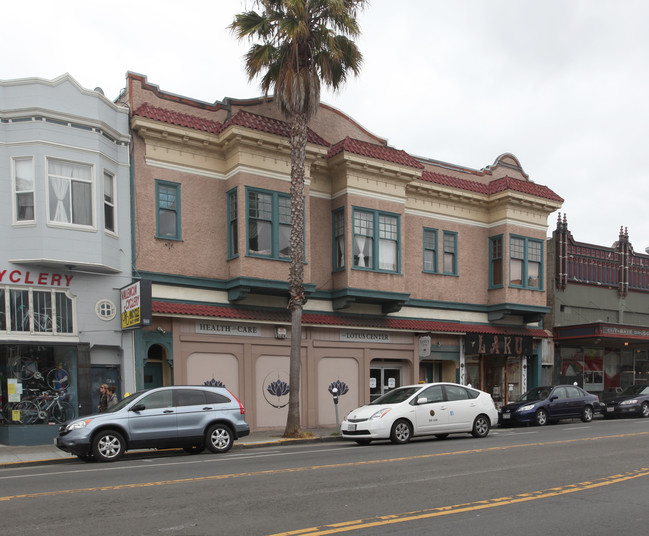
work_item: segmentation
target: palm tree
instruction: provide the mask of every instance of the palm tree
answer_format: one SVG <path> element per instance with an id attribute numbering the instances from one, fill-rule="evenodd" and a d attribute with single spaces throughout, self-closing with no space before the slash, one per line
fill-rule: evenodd
<path id="1" fill-rule="evenodd" d="M 310 119 L 316 114 L 319 107 L 321 82 L 335 91 L 341 87 L 350 72 L 358 76 L 363 58 L 352 38 L 361 35 L 356 16 L 365 6 L 368 0 L 253 0 L 253 6 L 260 8 L 259 12 L 251 10 L 237 15 L 229 27 L 237 38 L 256 41 L 245 56 L 245 67 L 250 80 L 261 77 L 260 86 L 267 96 L 272 89 L 275 102 L 290 123 L 291 171 L 291 214 L 289 292 L 288 308 L 291 312 L 291 340 L 289 382 L 290 386 L 288 415 L 284 437 L 294 437 L 302 435 L 300 423 L 299 402 L 302 309 L 305 302 L 304 289 L 304 179 L 306 163 L 307 128 Z"/>

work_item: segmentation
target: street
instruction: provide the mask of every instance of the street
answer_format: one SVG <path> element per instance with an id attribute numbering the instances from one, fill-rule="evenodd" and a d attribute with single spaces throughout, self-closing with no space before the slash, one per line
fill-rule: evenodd
<path id="1" fill-rule="evenodd" d="M 0 469 L 0 510 L 6 534 L 31 536 L 45 532 L 72 536 L 98 533 L 114 535 L 293 535 L 354 534 L 359 536 L 397 534 L 452 534 L 471 535 L 524 533 L 528 536 L 553 534 L 606 535 L 616 532 L 647 534 L 649 523 L 646 498 L 649 485 L 649 418 L 606 421 L 599 418 L 588 424 L 576 420 L 546 427 L 494 428 L 486 439 L 475 439 L 467 434 L 444 439 L 422 439 L 400 446 L 381 441 L 364 447 L 341 441 L 265 447 L 221 455 L 201 454 L 156 453 L 111 464 L 85 463 L 73 459 L 54 464 Z"/>

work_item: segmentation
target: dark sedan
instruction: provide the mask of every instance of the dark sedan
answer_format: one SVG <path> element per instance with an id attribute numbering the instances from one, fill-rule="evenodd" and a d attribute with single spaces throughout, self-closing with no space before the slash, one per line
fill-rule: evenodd
<path id="1" fill-rule="evenodd" d="M 517 400 L 502 407 L 499 413 L 499 424 L 503 426 L 529 423 L 539 425 L 557 422 L 562 419 L 579 418 L 584 422 L 590 422 L 595 414 L 600 412 L 601 408 L 598 396 L 591 394 L 575 385 L 561 385 L 536 387 L 528 391 Z"/>
<path id="2" fill-rule="evenodd" d="M 645 418 L 649 416 L 649 385 L 633 385 L 628 387 L 614 398 L 607 400 L 604 415 L 606 418 L 630 415 L 640 416 Z"/>

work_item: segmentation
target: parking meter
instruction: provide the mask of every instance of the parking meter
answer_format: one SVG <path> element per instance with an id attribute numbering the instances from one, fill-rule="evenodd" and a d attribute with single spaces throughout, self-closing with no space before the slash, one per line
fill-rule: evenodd
<path id="1" fill-rule="evenodd" d="M 339 397 L 338 394 L 338 390 L 335 386 L 330 389 L 330 391 L 333 397 L 334 406 L 335 408 L 336 424 L 336 428 L 337 432 L 338 432 L 340 428 L 339 424 L 338 405 L 338 401 Z"/>

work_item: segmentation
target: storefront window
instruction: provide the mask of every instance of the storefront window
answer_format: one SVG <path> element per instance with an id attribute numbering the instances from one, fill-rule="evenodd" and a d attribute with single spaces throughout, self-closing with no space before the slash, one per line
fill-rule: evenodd
<path id="1" fill-rule="evenodd" d="M 70 346 L 10 345 L 0 347 L 0 383 L 3 421 L 9 424 L 21 424 L 26 425 L 62 423 L 77 416 L 78 401 L 76 372 L 77 368 L 76 348 Z"/>
<path id="2" fill-rule="evenodd" d="M 36 334 L 74 334 L 74 323 L 73 300 L 65 291 L 6 288 L 0 289 L 0 330 Z M 9 301 L 8 307 L 4 306 L 8 295 Z M 8 317 L 4 316 L 8 313 Z"/>

